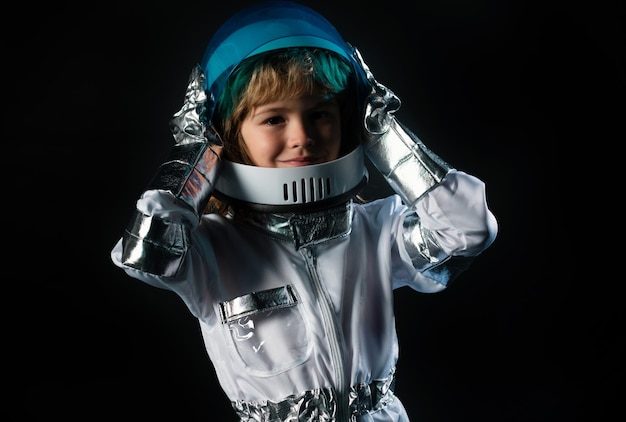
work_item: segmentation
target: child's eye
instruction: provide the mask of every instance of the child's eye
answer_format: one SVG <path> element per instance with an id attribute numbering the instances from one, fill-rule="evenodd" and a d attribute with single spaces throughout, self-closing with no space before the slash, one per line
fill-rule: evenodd
<path id="1" fill-rule="evenodd" d="M 284 121 L 281 117 L 275 116 L 277 117 L 273 117 L 266 119 L 264 123 L 267 125 L 275 125 L 279 124 Z"/>

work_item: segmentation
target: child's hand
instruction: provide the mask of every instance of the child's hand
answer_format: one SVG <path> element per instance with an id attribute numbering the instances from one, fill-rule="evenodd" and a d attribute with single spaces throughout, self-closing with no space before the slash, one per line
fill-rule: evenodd
<path id="1" fill-rule="evenodd" d="M 376 135 L 385 133 L 389 128 L 393 113 L 400 108 L 401 102 L 399 98 L 389 89 L 383 85 L 377 82 L 369 68 L 363 60 L 359 51 L 355 47 L 354 52 L 355 58 L 362 68 L 372 88 L 371 92 L 366 99 L 366 103 L 364 123 L 368 132 Z"/>
<path id="2" fill-rule="evenodd" d="M 204 88 L 204 74 L 198 65 L 192 71 L 187 89 L 183 106 L 170 120 L 170 128 L 175 140 L 175 144 L 172 148 L 166 162 L 162 164 L 150 183 L 148 189 L 169 191 L 173 196 L 181 201 L 194 211 L 196 217 L 200 216 L 208 202 L 217 176 L 223 148 L 223 144 L 213 125 L 204 121 L 207 104 L 207 98 Z"/>
<path id="3" fill-rule="evenodd" d="M 207 108 L 207 96 L 204 89 L 205 76 L 200 66 L 195 66 L 190 76 L 183 106 L 173 117 L 170 121 L 170 129 L 175 139 L 177 145 L 199 142 L 208 142 L 214 144 L 221 145 L 221 140 L 211 125 L 207 134 L 207 125 L 204 118 Z"/>

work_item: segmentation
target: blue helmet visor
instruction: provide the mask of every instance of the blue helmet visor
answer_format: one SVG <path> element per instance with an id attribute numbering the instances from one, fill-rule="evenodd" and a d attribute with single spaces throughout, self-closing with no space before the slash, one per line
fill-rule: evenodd
<path id="1" fill-rule="evenodd" d="M 366 78 L 362 69 L 353 56 L 353 49 L 341 36 L 332 24 L 320 14 L 305 6 L 288 1 L 265 1 L 244 9 L 231 17 L 215 33 L 205 51 L 201 64 L 206 77 L 205 89 L 210 97 L 217 101 L 229 76 L 237 65 L 247 58 L 264 52 L 291 47 L 312 47 L 323 48 L 337 53 L 348 60 L 354 68 L 359 92 L 366 87 Z M 207 110 L 210 120 L 214 110 Z"/>

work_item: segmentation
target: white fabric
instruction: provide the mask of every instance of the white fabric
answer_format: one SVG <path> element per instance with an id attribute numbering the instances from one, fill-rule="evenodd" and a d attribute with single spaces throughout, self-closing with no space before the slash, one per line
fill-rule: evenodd
<path id="1" fill-rule="evenodd" d="M 289 395 L 320 387 L 330 387 L 342 380 L 349 385 L 385 378 L 396 363 L 398 352 L 393 306 L 393 289 L 408 286 L 417 291 L 429 293 L 443 290 L 445 285 L 434 282 L 414 269 L 402 243 L 403 218 L 410 210 L 395 195 L 365 204 L 355 204 L 351 233 L 344 237 L 296 251 L 293 245 L 278 241 L 246 225 L 237 225 L 218 215 L 205 215 L 192 234 L 192 242 L 182 270 L 176 277 L 167 279 L 128 268 L 121 263 L 122 249 L 121 239 L 111 252 L 112 261 L 129 275 L 152 285 L 174 291 L 183 299 L 192 314 L 199 319 L 206 347 L 222 387 L 230 399 L 251 401 L 268 400 L 279 401 Z M 434 229 L 444 249 L 451 255 L 477 255 L 492 243 L 497 231 L 497 222 L 486 206 L 484 183 L 472 176 L 453 170 L 442 184 L 425 195 L 415 206 L 425 228 Z M 250 293 L 287 285 L 292 285 L 301 301 L 294 307 L 275 312 L 253 315 L 235 325 L 221 322 L 218 303 Z M 185 211 L 163 197 L 165 192 L 152 191 L 145 194 L 137 203 L 140 209 L 174 218 Z M 401 404 L 397 399 L 389 409 L 362 417 L 360 421 L 409 421 Z"/>

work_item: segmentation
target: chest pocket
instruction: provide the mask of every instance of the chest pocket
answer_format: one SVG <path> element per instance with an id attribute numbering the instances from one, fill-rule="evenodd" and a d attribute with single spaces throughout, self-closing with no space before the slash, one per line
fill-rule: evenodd
<path id="1" fill-rule="evenodd" d="M 283 372 L 300 364 L 306 360 L 310 353 L 311 344 L 308 340 L 308 331 L 299 306 L 300 300 L 294 286 L 288 285 L 280 287 L 248 294 L 220 303 L 221 321 L 238 355 L 246 367 L 259 376 L 268 376 Z"/>

